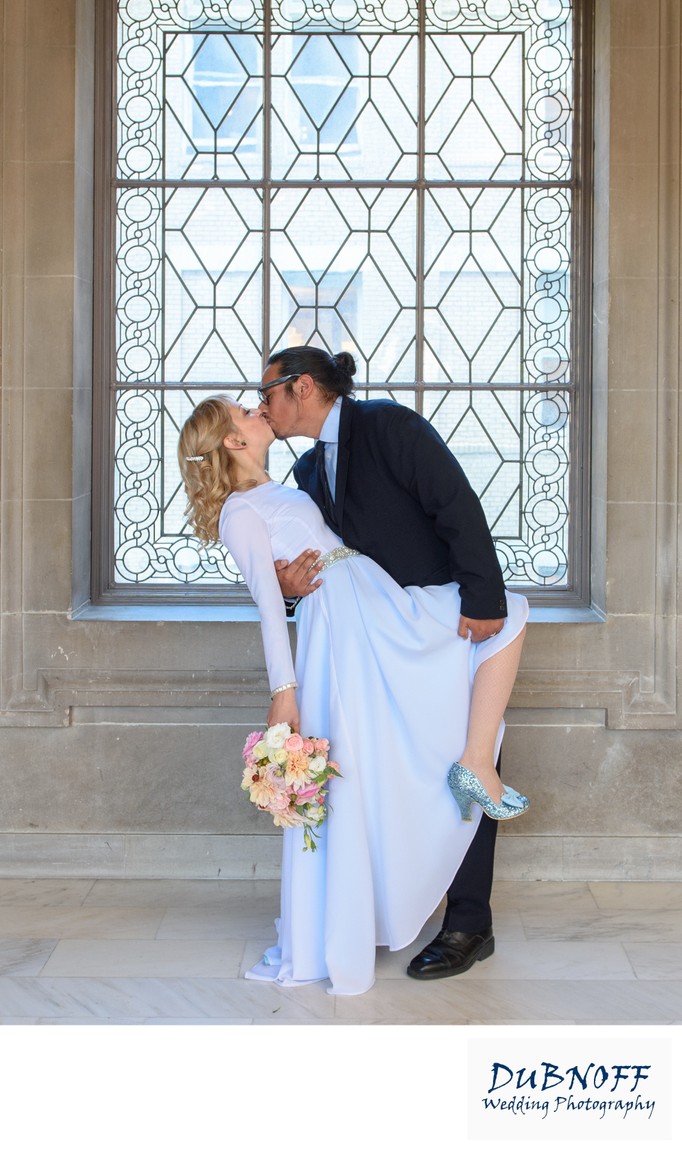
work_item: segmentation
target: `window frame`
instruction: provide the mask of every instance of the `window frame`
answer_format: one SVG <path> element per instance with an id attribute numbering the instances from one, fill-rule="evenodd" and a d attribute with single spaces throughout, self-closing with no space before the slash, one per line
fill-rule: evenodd
<path id="1" fill-rule="evenodd" d="M 94 187 L 93 400 L 91 605 L 98 606 L 251 604 L 245 585 L 204 586 L 184 583 L 174 587 L 140 583 L 127 585 L 115 582 L 113 544 L 116 389 L 108 387 L 115 370 L 115 312 L 116 226 L 114 201 L 116 149 L 116 0 L 96 0 L 96 30 Z M 568 548 L 572 586 L 556 588 L 514 583 L 513 588 L 526 595 L 532 607 L 576 609 L 590 606 L 591 532 L 590 502 L 592 353 L 593 131 L 594 0 L 573 0 L 573 125 L 571 287 L 571 358 L 572 366 L 570 458 Z M 264 260 L 269 257 L 267 236 L 264 242 Z"/>

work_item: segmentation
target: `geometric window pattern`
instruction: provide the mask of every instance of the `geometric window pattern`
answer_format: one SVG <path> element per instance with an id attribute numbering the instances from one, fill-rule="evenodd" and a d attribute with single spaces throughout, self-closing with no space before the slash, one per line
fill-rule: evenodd
<path id="1" fill-rule="evenodd" d="M 183 525 L 184 503 L 175 455 L 178 431 L 194 402 L 219 389 L 253 404 L 264 358 L 275 348 L 302 342 L 352 351 L 358 364 L 358 397 L 388 395 L 423 412 L 450 445 L 482 499 L 508 585 L 565 588 L 569 582 L 569 486 L 574 383 L 571 365 L 571 245 L 576 166 L 572 154 L 573 91 L 572 4 L 562 0 L 271 0 L 120 0 L 117 9 L 115 165 L 112 187 L 115 228 L 113 394 L 114 492 L 113 585 L 240 585 L 241 576 L 223 547 L 201 548 Z M 286 482 L 303 441 L 273 447 L 270 474 Z"/>

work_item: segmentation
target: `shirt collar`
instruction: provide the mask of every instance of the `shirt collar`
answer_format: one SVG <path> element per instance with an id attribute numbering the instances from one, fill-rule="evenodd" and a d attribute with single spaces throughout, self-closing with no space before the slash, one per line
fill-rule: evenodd
<path id="1" fill-rule="evenodd" d="M 324 422 L 318 438 L 326 443 L 338 443 L 340 418 L 342 401 L 342 397 L 338 397 L 331 408 Z"/>

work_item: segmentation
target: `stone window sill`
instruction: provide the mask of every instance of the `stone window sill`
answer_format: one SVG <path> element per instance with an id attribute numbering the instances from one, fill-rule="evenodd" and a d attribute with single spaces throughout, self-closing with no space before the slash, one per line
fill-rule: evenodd
<path id="1" fill-rule="evenodd" d="M 151 604 L 87 605 L 72 613 L 72 621 L 151 622 L 259 622 L 259 616 L 255 605 L 246 603 L 213 605 L 209 604 Z M 589 607 L 563 607 L 535 606 L 530 609 L 529 624 L 544 623 L 558 624 L 569 623 L 601 623 L 605 620 L 598 611 Z"/>

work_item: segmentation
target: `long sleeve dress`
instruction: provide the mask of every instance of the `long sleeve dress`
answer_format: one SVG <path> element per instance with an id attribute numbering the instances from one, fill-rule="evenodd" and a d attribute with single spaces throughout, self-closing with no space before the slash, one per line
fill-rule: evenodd
<path id="1" fill-rule="evenodd" d="M 507 593 L 508 615 L 500 634 L 478 645 L 457 636 L 460 604 L 458 585 L 401 588 L 381 567 L 363 554 L 343 559 L 323 571 L 323 586 L 302 601 L 297 612 L 297 654 L 294 668 L 284 605 L 273 564 L 275 558 L 293 559 L 308 547 L 328 553 L 343 543 L 325 524 L 318 508 L 304 492 L 269 482 L 227 498 L 220 519 L 220 538 L 233 555 L 259 608 L 266 664 L 271 689 L 296 680 L 302 735 L 328 738 L 342 777 L 331 780 L 328 818 L 321 828 L 317 851 L 304 853 L 302 828 L 284 829 L 281 906 L 277 942 L 248 976 L 290 985 L 328 979 L 330 994 L 360 994 L 372 987 L 377 945 L 397 950 L 409 945 L 441 901 L 475 834 L 481 810 L 475 806 L 472 822 L 463 822 L 446 780 L 448 768 L 465 748 L 472 681 L 479 664 L 511 642 L 524 626 L 529 608 L 523 596 Z"/>

